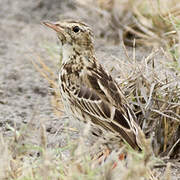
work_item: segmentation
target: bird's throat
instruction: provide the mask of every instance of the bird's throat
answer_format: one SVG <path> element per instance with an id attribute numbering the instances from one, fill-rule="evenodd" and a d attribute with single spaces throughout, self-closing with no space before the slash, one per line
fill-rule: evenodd
<path id="1" fill-rule="evenodd" d="M 62 50 L 61 53 L 61 62 L 62 60 L 61 64 L 66 64 L 73 60 L 77 57 L 85 57 L 86 59 L 90 59 L 90 58 L 94 53 L 95 52 L 88 50 L 90 49 L 83 49 L 83 46 L 82 48 L 75 46 L 70 45 L 72 44 L 63 44 L 61 50 Z"/>
<path id="2" fill-rule="evenodd" d="M 69 44 L 66 44 L 62 45 L 62 50 L 61 48 L 62 52 L 61 55 L 62 53 L 62 64 L 64 64 L 68 63 L 68 62 L 73 55 L 75 55 L 75 51 L 73 50 L 73 46 Z"/>

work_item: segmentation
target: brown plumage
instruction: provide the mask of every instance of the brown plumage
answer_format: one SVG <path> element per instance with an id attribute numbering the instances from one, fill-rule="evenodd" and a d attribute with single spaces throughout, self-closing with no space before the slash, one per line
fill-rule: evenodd
<path id="1" fill-rule="evenodd" d="M 117 137 L 118 135 L 120 139 L 124 139 L 132 148 L 136 149 L 140 149 L 139 135 L 140 129 L 136 122 L 136 118 L 134 114 L 124 96 L 120 88 L 114 79 L 104 69 L 98 62 L 95 57 L 94 52 L 93 37 L 91 29 L 85 24 L 80 22 L 72 21 L 61 21 L 63 22 L 50 23 L 45 22 L 44 24 L 49 27 L 55 30 L 61 42 L 62 46 L 62 65 L 59 74 L 59 83 L 61 91 L 63 102 L 66 110 L 68 114 L 82 121 L 86 122 L 90 121 L 93 126 L 97 126 L 103 130 L 112 132 Z"/>

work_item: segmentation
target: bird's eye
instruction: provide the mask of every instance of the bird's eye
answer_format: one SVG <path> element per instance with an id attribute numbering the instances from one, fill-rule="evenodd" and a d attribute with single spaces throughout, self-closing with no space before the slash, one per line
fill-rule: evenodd
<path id="1" fill-rule="evenodd" d="M 79 32 L 80 28 L 78 26 L 75 26 L 74 25 L 73 30 L 75 33 Z"/>

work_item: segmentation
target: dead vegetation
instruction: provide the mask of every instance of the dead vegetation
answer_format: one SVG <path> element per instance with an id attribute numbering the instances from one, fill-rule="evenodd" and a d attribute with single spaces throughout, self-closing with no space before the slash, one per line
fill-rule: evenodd
<path id="1" fill-rule="evenodd" d="M 179 135 L 180 113 L 180 98 L 179 73 L 178 69 L 173 69 L 173 73 L 166 64 L 171 63 L 168 60 L 164 63 L 165 57 L 162 62 L 154 57 L 157 52 L 151 54 L 141 62 L 132 61 L 124 65 L 122 64 L 119 66 L 124 67 L 123 70 L 127 67 L 131 67 L 132 74 L 127 74 L 127 79 L 122 81 L 126 84 L 121 84 L 124 88 L 124 92 L 126 92 L 129 100 L 134 106 L 137 117 L 142 128 L 147 137 L 151 137 L 152 139 L 154 154 L 162 156 L 173 157 L 179 159 L 179 141 L 180 133 Z"/>
<path id="2" fill-rule="evenodd" d="M 135 46 L 144 46 L 156 48 L 161 47 L 165 47 L 171 54 L 176 61 L 179 55 L 179 50 L 178 46 L 179 42 L 180 16 L 180 2 L 177 0 L 170 1 L 166 0 L 147 0 L 143 1 L 139 0 L 100 0 L 96 1 L 92 0 L 89 0 L 88 3 L 85 1 L 77 0 L 84 8 L 88 8 L 91 3 L 91 8 L 96 14 L 96 16 L 101 16 L 104 21 L 102 24 L 103 26 L 107 23 L 108 31 L 105 27 L 104 31 L 102 30 L 100 34 L 103 38 L 107 38 L 107 40 L 113 42 L 117 44 L 123 40 L 126 46 L 134 46 L 134 38 L 136 41 Z"/>
<path id="3" fill-rule="evenodd" d="M 180 5 L 178 1 L 142 1 L 119 1 L 111 0 L 107 1 L 99 0 L 96 8 L 92 5 L 91 9 L 104 15 L 109 18 L 109 27 L 112 34 L 101 33 L 101 37 L 107 40 L 114 35 L 119 38 L 123 38 L 125 44 L 134 47 L 133 59 L 129 57 L 127 52 L 127 61 L 122 61 L 117 59 L 117 68 L 119 72 L 117 79 L 125 94 L 129 102 L 132 106 L 138 118 L 138 122 L 142 128 L 147 138 L 144 151 L 141 153 L 134 152 L 125 145 L 122 149 L 112 152 L 103 163 L 99 164 L 97 161 L 92 159 L 91 154 L 99 148 L 99 141 L 89 149 L 84 137 L 75 141 L 69 140 L 64 148 L 60 149 L 54 149 L 48 147 L 46 129 L 42 122 L 38 127 L 33 121 L 33 114 L 31 121 L 19 130 L 14 127 L 8 126 L 9 130 L 15 135 L 11 137 L 0 137 L 0 162 L 0 179 L 12 179 L 23 180 L 30 179 L 34 180 L 38 179 L 51 179 L 64 180 L 85 179 L 94 180 L 109 179 L 116 180 L 120 179 L 165 180 L 171 179 L 171 168 L 179 168 L 180 156 L 179 148 L 180 142 L 180 79 L 179 50 L 179 39 Z M 37 61 L 32 61 L 34 66 L 49 83 L 50 87 L 53 89 L 52 104 L 56 115 L 61 119 L 63 106 L 60 100 L 60 95 L 58 87 L 57 78 L 52 69 L 45 64 L 42 58 L 36 56 Z M 136 60 L 135 45 L 147 46 L 153 47 L 155 50 L 140 62 Z M 127 158 L 121 161 L 118 160 L 118 155 L 123 152 L 127 152 Z M 129 24 L 123 25 L 123 18 L 128 20 Z M 165 170 L 159 171 L 158 167 L 165 167 Z M 63 155 L 68 150 L 67 158 Z M 172 164 L 166 163 L 174 159 Z M 83 8 L 87 8 L 86 4 L 83 3 Z M 153 150 L 154 154 L 152 156 L 151 146 Z M 123 33 L 120 33 L 120 29 L 123 29 Z M 117 166 L 112 168 L 115 162 Z M 118 14 L 118 7 L 121 11 Z M 36 138 L 35 142 L 31 139 Z"/>

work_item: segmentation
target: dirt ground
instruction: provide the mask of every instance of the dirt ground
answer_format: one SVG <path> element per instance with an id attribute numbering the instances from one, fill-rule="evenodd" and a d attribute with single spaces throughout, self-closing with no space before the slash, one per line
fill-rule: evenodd
<path id="1" fill-rule="evenodd" d="M 56 38 L 56 34 L 45 27 L 41 23 L 42 21 L 47 20 L 56 21 L 61 15 L 86 20 L 92 27 L 96 34 L 98 35 L 99 21 L 95 20 L 93 14 L 91 17 L 86 11 L 76 7 L 70 0 L 66 1 L 56 0 L 33 0 L 29 1 L 21 0 L 0 0 L 0 132 L 4 135 L 12 135 L 9 126 L 14 127 L 15 123 L 18 129 L 33 119 L 33 123 L 37 126 L 42 122 L 45 124 L 47 132 L 49 146 L 53 145 L 61 147 L 66 143 L 67 133 L 63 128 L 67 125 L 74 128 L 78 128 L 80 126 L 75 123 L 66 120 L 67 116 L 60 119 L 54 114 L 51 102 L 52 91 L 46 79 L 43 78 L 33 65 L 31 61 L 36 60 L 37 55 L 42 57 L 44 62 L 53 69 L 56 74 L 58 69 L 55 68 L 50 56 L 45 47 L 46 42 L 54 44 L 57 42 Z M 97 55 L 102 63 L 110 69 L 114 64 L 109 62 L 109 57 L 117 57 L 121 59 L 126 59 L 125 53 L 121 45 L 120 46 L 106 45 L 99 38 L 96 42 Z M 150 52 L 142 49 L 136 52 L 137 59 L 140 59 Z M 73 131 L 69 133 L 72 139 L 78 137 L 78 132 Z M 54 139 L 54 133 L 58 130 L 59 137 Z M 128 53 L 132 54 L 131 48 Z"/>

